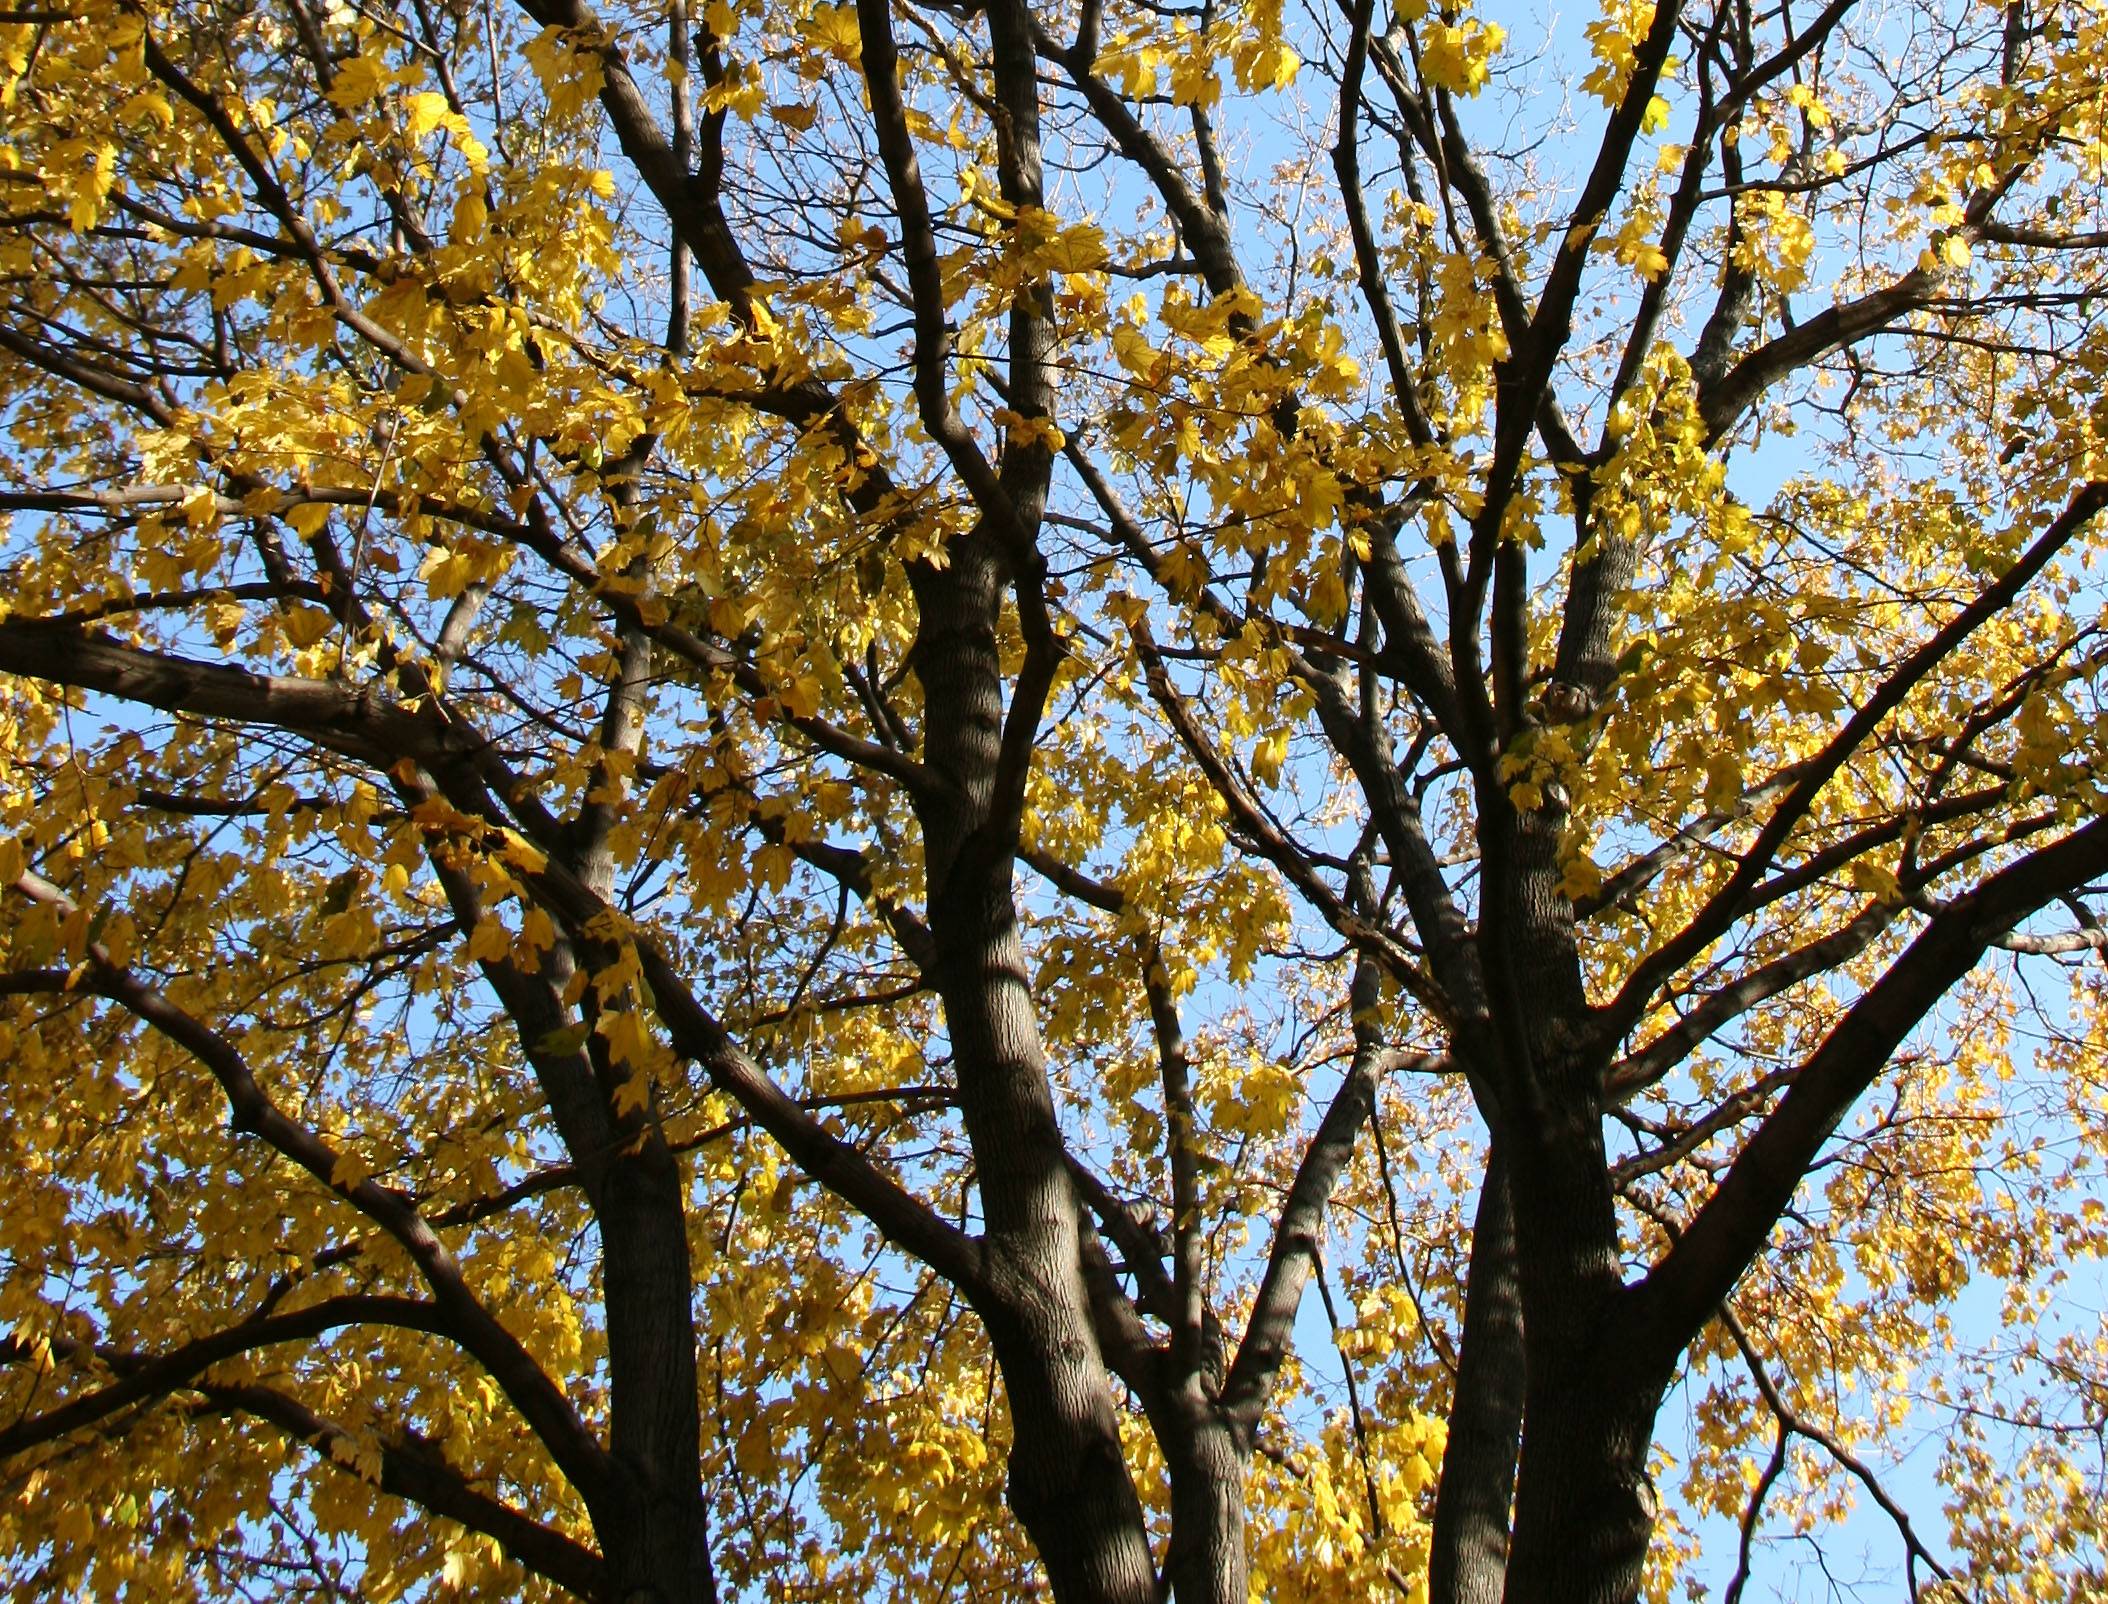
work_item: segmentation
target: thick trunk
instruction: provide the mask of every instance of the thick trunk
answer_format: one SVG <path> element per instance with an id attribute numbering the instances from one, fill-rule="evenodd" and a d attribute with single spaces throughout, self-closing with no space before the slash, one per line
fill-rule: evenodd
<path id="1" fill-rule="evenodd" d="M 1484 835 L 1495 941 L 1487 966 L 1499 976 L 1496 1026 L 1507 1054 L 1497 1126 L 1506 1154 L 1522 1322 L 1525 1393 L 1511 1538 L 1502 1597 L 1510 1604 L 1632 1604 L 1655 1515 L 1645 1466 L 1661 1379 L 1640 1375 L 1617 1341 L 1624 1290 L 1616 1203 L 1603 1138 L 1602 1058 L 1593 1041 L 1570 904 L 1560 886 L 1564 804 L 1555 797 L 1543 808 L 1518 812 L 1493 805 Z"/>
<path id="2" fill-rule="evenodd" d="M 635 1069 L 613 1062 L 597 1034 L 589 1043 L 613 1143 L 592 1193 L 601 1244 L 609 1393 L 609 1445 L 618 1483 L 592 1512 L 617 1604 L 717 1604 L 701 1471 L 701 1430 L 692 1269 L 681 1167 L 647 1110 L 624 1108 L 616 1090 Z M 598 733 L 608 752 L 634 752 L 638 746 L 642 701 L 652 668 L 652 649 L 640 631 L 626 631 L 622 643 L 619 678 L 609 697 Z M 575 871 L 602 898 L 614 893 L 615 858 L 609 846 L 614 810 L 588 798 L 573 825 Z M 588 1020 L 612 1000 L 594 996 L 587 1003 Z M 587 967 L 597 970 L 613 956 L 592 955 Z"/>
<path id="3" fill-rule="evenodd" d="M 1141 1510 L 1121 1449 L 1116 1416 L 1099 1354 L 1087 1324 L 1077 1325 L 1074 1311 L 1051 1299 L 1037 1307 L 1018 1308 L 1014 1306 L 985 1315 L 1010 1405 L 1013 1433 L 1007 1488 L 1010 1505 L 1038 1550 L 1058 1604 L 1156 1604 L 1156 1583 Z"/>
<path id="4" fill-rule="evenodd" d="M 1657 1507 L 1646 1465 L 1659 1393 L 1577 1367 L 1533 1383 L 1522 1451 L 1515 1524 L 1504 1597 L 1511 1604 L 1635 1604 Z"/>
<path id="5" fill-rule="evenodd" d="M 1526 1390 L 1514 1523 L 1504 1598 L 1512 1604 L 1632 1604 L 1655 1514 L 1645 1463 L 1663 1378 L 1641 1373 L 1619 1317 L 1625 1299 L 1616 1217 L 1603 1144 L 1600 1106 L 1585 1068 L 1552 1057 L 1540 1082 L 1550 1094 L 1530 1135 L 1527 1159 L 1519 1148 L 1510 1177 L 1523 1314 Z"/>
<path id="6" fill-rule="evenodd" d="M 918 801 L 927 868 L 934 983 L 941 997 L 986 1227 L 990 1283 L 976 1295 L 1005 1385 L 1014 1425 L 1008 1489 L 1012 1506 L 1040 1552 L 1060 1604 L 1154 1604 L 1155 1579 L 1143 1513 L 1124 1460 L 1109 1375 L 1097 1342 L 1082 1270 L 1078 1212 L 1043 1054 L 1012 891 L 1012 844 L 1005 821 L 994 818 L 1003 713 L 997 630 L 1004 574 L 985 534 L 955 543 L 946 569 L 917 568 L 913 575 L 921 617 L 913 660 L 926 705 L 924 759 L 938 786 Z"/>
<path id="7" fill-rule="evenodd" d="M 1433 1519 L 1429 1577 L 1429 1604 L 1497 1604 L 1504 1587 L 1524 1394 L 1524 1333 L 1515 1253 L 1514 1224 L 1504 1149 L 1497 1140 L 1490 1151 L 1477 1209 L 1455 1388 Z"/>
<path id="8" fill-rule="evenodd" d="M 1526 1390 L 1514 1523 L 1504 1598 L 1514 1604 L 1631 1604 L 1655 1513 L 1644 1468 L 1661 1380 L 1635 1373 L 1630 1353 L 1620 1350 L 1618 1317 L 1624 1289 L 1598 1109 L 1584 1097 L 1581 1106 L 1543 1108 L 1527 1161 L 1518 1153 L 1510 1176 L 1523 1313 Z M 1547 1080 L 1554 1089 L 1579 1080 L 1571 1066 L 1554 1064 Z"/>
<path id="9" fill-rule="evenodd" d="M 655 1135 L 638 1152 L 609 1166 L 598 1210 L 607 1329 L 610 1394 L 610 1448 L 621 1482 L 592 1514 L 618 1604 L 715 1604 L 716 1594 L 701 1476 L 699 1411 L 690 1260 L 684 1223 L 678 1162 Z"/>
<path id="10" fill-rule="evenodd" d="M 1160 1437 L 1171 1477 L 1172 1533 L 1166 1567 L 1176 1604 L 1248 1604 L 1249 1590 L 1244 1501 L 1248 1458 L 1235 1430 L 1204 1401 L 1195 1398 L 1192 1408 L 1180 1411 L 1191 1421 Z"/>
<path id="11" fill-rule="evenodd" d="M 1082 1274 L 1078 1221 L 1042 1060 L 1016 930 L 1007 923 L 968 945 L 978 953 L 978 983 L 940 984 L 979 1178 L 996 1293 L 981 1306 L 1010 1402 L 1013 1430 L 1009 1478 L 1010 1503 L 1040 1551 L 1060 1604 L 1149 1604 L 1156 1592 L 1142 1509 L 1124 1460 L 1108 1373 L 1097 1342 Z M 941 945 L 961 941 L 962 931 L 950 920 L 932 922 Z"/>

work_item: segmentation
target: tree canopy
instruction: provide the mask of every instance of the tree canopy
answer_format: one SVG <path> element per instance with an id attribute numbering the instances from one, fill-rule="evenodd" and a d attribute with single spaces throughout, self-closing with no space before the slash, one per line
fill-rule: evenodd
<path id="1" fill-rule="evenodd" d="M 1562 22 L 1407 0 L 59 0 L 0 12 L 0 562 L 0 1574 L 19 1598 L 1319 1601 L 1552 1604 L 1790 1591 L 1805 1554 L 1852 1578 L 1845 1509 L 1871 1510 L 1881 1596 L 2022 1601 L 2100 1596 L 2108 1328 L 2102 1324 L 2108 622 L 2096 562 L 2108 530 L 2108 8 L 2099 0 L 1612 0 Z"/>

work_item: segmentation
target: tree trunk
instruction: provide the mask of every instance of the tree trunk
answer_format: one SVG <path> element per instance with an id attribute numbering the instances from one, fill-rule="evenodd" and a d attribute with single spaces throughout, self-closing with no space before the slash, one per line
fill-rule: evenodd
<path id="1" fill-rule="evenodd" d="M 1245 1524 L 1245 1490 L 1248 1456 L 1236 1430 L 1203 1398 L 1180 1399 L 1180 1425 L 1160 1435 L 1171 1480 L 1172 1533 L 1165 1567 L 1176 1604 L 1248 1604 L 1249 1590 Z"/>
<path id="2" fill-rule="evenodd" d="M 1645 1463 L 1662 1380 L 1639 1376 L 1618 1341 L 1624 1287 L 1617 1212 L 1603 1136 L 1602 1060 L 1592 1038 L 1570 902 L 1561 888 L 1562 802 L 1516 812 L 1482 795 L 1493 948 L 1487 955 L 1506 1060 L 1500 1080 L 1503 1106 L 1492 1118 L 1505 1145 L 1522 1322 L 1525 1392 L 1513 1525 L 1502 1597 L 1510 1604 L 1633 1604 L 1655 1512 Z"/>
<path id="3" fill-rule="evenodd" d="M 1117 1420 L 1098 1349 L 1087 1323 L 1079 1325 L 1073 1311 L 1052 1298 L 1036 1307 L 1005 1309 L 984 1314 L 1010 1405 L 1013 1429 L 1007 1488 L 1009 1503 L 1039 1552 L 1057 1604 L 1156 1604 L 1156 1580 L 1141 1509 L 1120 1445 Z"/>
<path id="4" fill-rule="evenodd" d="M 1591 1367 L 1579 1366 L 1547 1377 L 1543 1389 L 1533 1384 L 1522 1449 L 1515 1524 L 1504 1597 L 1511 1604 L 1635 1604 L 1657 1504 L 1645 1466 L 1660 1392 L 1621 1384 Z"/>
<path id="5" fill-rule="evenodd" d="M 986 1227 L 989 1281 L 975 1296 L 1004 1381 L 1013 1423 L 1009 1501 L 1040 1552 L 1060 1604 L 1155 1604 L 1156 1582 L 1142 1509 L 1124 1459 L 1109 1375 L 1099 1348 L 1082 1271 L 1078 1209 L 1046 1070 L 1012 889 L 1014 843 L 993 810 L 1004 711 L 997 637 L 1004 571 L 985 531 L 953 544 L 948 567 L 912 571 L 920 615 L 913 662 L 926 699 L 924 759 L 937 784 L 917 801 L 925 850 L 934 984 L 941 997 Z"/>
<path id="6" fill-rule="evenodd" d="M 1527 1160 L 1518 1154 L 1510 1178 L 1523 1309 L 1526 1392 L 1514 1522 L 1504 1597 L 1511 1604 L 1633 1604 L 1656 1511 L 1645 1464 L 1664 1377 L 1639 1373 L 1620 1317 L 1625 1291 L 1598 1106 L 1580 1066 L 1554 1061 L 1544 1079 L 1550 1106 L 1541 1109 Z"/>
<path id="7" fill-rule="evenodd" d="M 1456 1379 L 1431 1535 L 1429 1604 L 1497 1604 L 1504 1587 L 1524 1394 L 1524 1335 L 1505 1151 L 1497 1137 L 1490 1149 L 1476 1215 Z"/>
<path id="8" fill-rule="evenodd" d="M 618 1160 L 608 1170 L 597 1216 L 602 1243 L 610 1392 L 610 1447 L 622 1483 L 593 1515 L 617 1604 L 717 1604 L 700 1467 L 700 1423 L 691 1277 L 678 1162 L 655 1134 L 638 1153 Z"/>

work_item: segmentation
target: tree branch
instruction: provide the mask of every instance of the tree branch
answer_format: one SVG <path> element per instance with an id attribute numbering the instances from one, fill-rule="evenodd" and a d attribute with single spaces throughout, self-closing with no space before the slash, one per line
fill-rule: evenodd
<path id="1" fill-rule="evenodd" d="M 1288 1348 L 1303 1289 L 1315 1266 L 1325 1212 L 1362 1127 L 1371 1115 L 1384 1051 L 1378 1017 L 1379 985 L 1374 965 L 1366 958 L 1358 960 L 1348 996 L 1356 1047 L 1349 1068 L 1304 1153 L 1279 1214 L 1268 1258 L 1244 1332 L 1218 1397 L 1220 1408 L 1247 1442 L 1255 1429 Z"/>
<path id="2" fill-rule="evenodd" d="M 380 1490 L 493 1539 L 517 1563 L 583 1599 L 596 1600 L 606 1597 L 607 1575 L 602 1557 L 578 1542 L 477 1489 L 425 1444 L 380 1442 Z M 351 1458 L 362 1444 L 345 1430 L 283 1392 L 267 1386 L 202 1383 L 195 1388 L 215 1412 L 246 1415 L 270 1423 L 313 1450 L 321 1461 L 350 1476 L 359 1474 Z M 345 1448 L 345 1459 L 332 1450 L 340 1443 Z"/>
<path id="3" fill-rule="evenodd" d="M 1885 1066 L 1893 1052 L 1992 945 L 2037 909 L 2108 871 L 2108 819 L 2095 819 L 2064 838 L 2017 861 L 1943 909 L 1841 1020 L 1800 1069 L 1794 1084 L 1741 1150 L 1727 1174 L 1663 1259 L 1624 1299 L 1618 1330 L 1639 1373 L 1666 1371 L 1727 1295 L 1757 1253 L 1832 1132 Z"/>
<path id="4" fill-rule="evenodd" d="M 1866 699 L 1815 756 L 1799 767 L 1795 780 L 1737 864 L 1735 871 L 1678 933 L 1636 964 L 1615 997 L 1599 1012 L 1597 1026 L 1613 1040 L 1637 1022 L 1657 986 L 1731 927 L 1792 830 L 1800 823 L 1822 789 L 1903 700 L 1980 627 L 2003 610 L 2108 504 L 2108 482 L 2092 481 L 2076 491 L 2065 508 L 2002 577 L 1990 584 L 1911 654 Z"/>
<path id="5" fill-rule="evenodd" d="M 216 1364 L 265 1347 L 314 1338 L 347 1326 L 378 1325 L 442 1336 L 451 1336 L 447 1319 L 435 1302 L 390 1295 L 343 1295 L 285 1313 L 265 1315 L 187 1342 L 161 1355 L 145 1356 L 103 1346 L 54 1341 L 50 1345 L 70 1358 L 99 1363 L 118 1373 L 119 1379 L 0 1430 L 0 1461 L 90 1426 L 131 1405 L 158 1399 L 182 1388 Z M 17 1334 L 0 1340 L 0 1364 L 36 1363 L 39 1345 Z"/>
<path id="6" fill-rule="evenodd" d="M 262 1089 L 242 1054 L 224 1037 L 113 962 L 99 945 L 89 944 L 87 965 L 72 987 L 109 998 L 196 1057 L 218 1083 L 228 1103 L 234 1131 L 258 1137 L 386 1231 L 400 1245 L 431 1287 L 447 1334 L 487 1370 L 589 1504 L 608 1490 L 609 1464 L 605 1451 L 573 1410 L 558 1387 L 470 1289 L 452 1253 L 406 1198 L 368 1177 L 356 1178 L 342 1166 L 343 1156 L 306 1127 L 288 1118 Z M 71 915 L 73 902 L 43 878 L 26 872 L 14 882 L 17 892 Z"/>

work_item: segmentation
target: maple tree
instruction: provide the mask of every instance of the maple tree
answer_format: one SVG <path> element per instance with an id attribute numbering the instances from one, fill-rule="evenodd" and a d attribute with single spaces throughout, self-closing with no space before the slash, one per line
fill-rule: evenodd
<path id="1" fill-rule="evenodd" d="M 0 1572 L 22 1597 L 374 1597 L 1622 1600 L 1674 1593 L 1710 1520 L 1740 1599 L 1773 1532 L 1821 1543 L 1855 1497 L 1889 1521 L 1914 1598 L 2067 1599 L 2103 1585 L 2097 1455 L 2108 1341 L 2065 1290 L 2107 1246 L 2102 685 L 2108 253 L 2108 9 L 2097 0 L 1815 5 L 1609 0 L 1568 38 L 1455 6 L 1128 1 L 93 0 L 0 13 L 6 613 L 1 619 Z M 1883 1478 L 1880 1437 L 1932 1431 L 1944 1521 Z"/>

